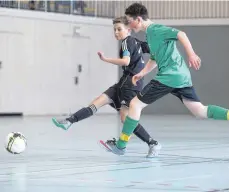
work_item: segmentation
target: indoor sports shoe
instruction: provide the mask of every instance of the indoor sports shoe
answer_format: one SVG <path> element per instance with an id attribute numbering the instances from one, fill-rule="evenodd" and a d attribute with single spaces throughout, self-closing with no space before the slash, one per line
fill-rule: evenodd
<path id="1" fill-rule="evenodd" d="M 65 119 L 61 120 L 57 120 L 56 118 L 52 118 L 52 121 L 56 126 L 65 130 L 68 130 L 72 124 L 72 123 Z"/>
<path id="2" fill-rule="evenodd" d="M 126 151 L 126 149 L 124 148 L 121 149 L 117 147 L 116 143 L 116 139 L 112 139 L 114 140 L 107 140 L 105 144 L 106 144 L 107 148 L 113 153 L 117 155 L 124 155 Z"/>
<path id="3" fill-rule="evenodd" d="M 115 144 L 116 140 L 114 137 L 113 140 L 107 140 L 105 143 L 103 140 L 99 140 L 100 147 L 101 145 L 106 151 L 110 152 L 112 151 L 108 148 L 107 143 L 109 143 L 114 142 Z"/>
<path id="4" fill-rule="evenodd" d="M 158 144 L 150 144 L 149 146 L 148 155 L 147 153 L 146 158 L 150 158 L 157 157 L 159 154 L 162 147 L 160 144 L 161 143 L 156 143 Z"/>
<path id="5" fill-rule="evenodd" d="M 106 144 L 107 143 L 102 140 L 99 140 L 98 144 L 104 149 L 108 152 L 110 152 L 110 150 Z"/>

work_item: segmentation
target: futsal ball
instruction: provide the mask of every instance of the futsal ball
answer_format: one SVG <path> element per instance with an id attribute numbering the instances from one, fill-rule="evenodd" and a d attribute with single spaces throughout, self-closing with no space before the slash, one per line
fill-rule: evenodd
<path id="1" fill-rule="evenodd" d="M 8 134 L 5 141 L 5 149 L 10 153 L 15 154 L 19 154 L 23 152 L 24 151 L 25 151 L 27 144 L 26 138 L 25 137 L 22 133 L 18 132 L 12 132 Z"/>

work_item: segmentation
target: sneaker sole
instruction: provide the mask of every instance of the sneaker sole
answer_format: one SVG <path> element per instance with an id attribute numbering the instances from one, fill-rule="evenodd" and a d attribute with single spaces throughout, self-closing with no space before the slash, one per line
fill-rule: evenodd
<path id="1" fill-rule="evenodd" d="M 147 156 L 144 158 L 151 159 L 159 157 L 159 154 L 155 154 L 151 156 Z"/>
<path id="2" fill-rule="evenodd" d="M 106 144 L 103 140 L 99 140 L 98 143 L 100 146 L 108 152 L 114 153 L 114 154 L 119 156 L 123 156 L 125 154 L 118 154 L 113 152 Z"/>
<path id="3" fill-rule="evenodd" d="M 153 154 L 155 155 L 148 156 L 148 155 L 145 157 L 150 159 L 151 158 L 155 158 L 159 156 L 160 154 L 160 150 L 161 152 L 162 147 L 163 146 L 159 145 L 157 151 L 156 149 L 156 153 Z"/>
<path id="4" fill-rule="evenodd" d="M 103 140 L 99 140 L 98 142 L 99 146 L 106 150 L 107 152 L 111 152 L 111 151 Z"/>
<path id="5" fill-rule="evenodd" d="M 57 122 L 55 118 L 52 118 L 52 121 L 55 125 L 56 126 L 64 130 L 66 130 L 66 129 L 60 126 L 58 122 Z"/>

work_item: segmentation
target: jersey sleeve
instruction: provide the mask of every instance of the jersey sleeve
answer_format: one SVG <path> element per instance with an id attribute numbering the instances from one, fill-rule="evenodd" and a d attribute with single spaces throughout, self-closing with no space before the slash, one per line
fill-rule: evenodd
<path id="1" fill-rule="evenodd" d="M 121 50 L 123 58 L 125 56 L 130 56 L 131 54 L 131 46 L 128 40 L 129 39 L 125 39 L 122 43 L 121 46 Z"/>
<path id="2" fill-rule="evenodd" d="M 172 39 L 176 40 L 178 39 L 177 35 L 178 35 L 179 30 L 174 28 L 162 25 L 159 26 L 154 29 L 154 33 L 157 34 L 155 35 L 161 37 L 163 40 L 167 40 Z"/>

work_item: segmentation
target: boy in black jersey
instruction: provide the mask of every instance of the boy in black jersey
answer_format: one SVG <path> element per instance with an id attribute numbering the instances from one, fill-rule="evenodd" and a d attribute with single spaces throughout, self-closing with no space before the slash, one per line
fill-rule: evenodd
<path id="1" fill-rule="evenodd" d="M 108 104 L 120 112 L 120 118 L 123 123 L 128 113 L 128 109 L 130 101 L 142 90 L 143 86 L 143 79 L 139 80 L 136 86 L 132 84 L 132 77 L 136 74 L 140 72 L 144 67 L 143 53 L 149 53 L 149 49 L 146 43 L 141 42 L 130 36 L 130 31 L 126 17 L 120 17 L 113 20 L 114 30 L 114 34 L 116 39 L 121 41 L 120 58 L 111 58 L 105 57 L 103 53 L 98 52 L 100 59 L 106 62 L 117 65 L 121 66 L 123 70 L 123 75 L 117 84 L 115 84 L 106 90 L 103 94 L 98 97 L 87 107 L 81 109 L 68 118 L 62 120 L 58 120 L 54 118 L 52 118 L 53 123 L 58 127 L 66 130 L 74 123 L 89 117 L 95 114 L 98 109 L 103 106 Z M 153 140 L 143 127 L 139 123 L 134 131 L 134 134 L 149 145 L 149 149 L 147 157 L 153 157 L 158 154 L 161 148 L 157 141 Z M 109 140 L 106 142 L 115 142 L 115 140 Z"/>

